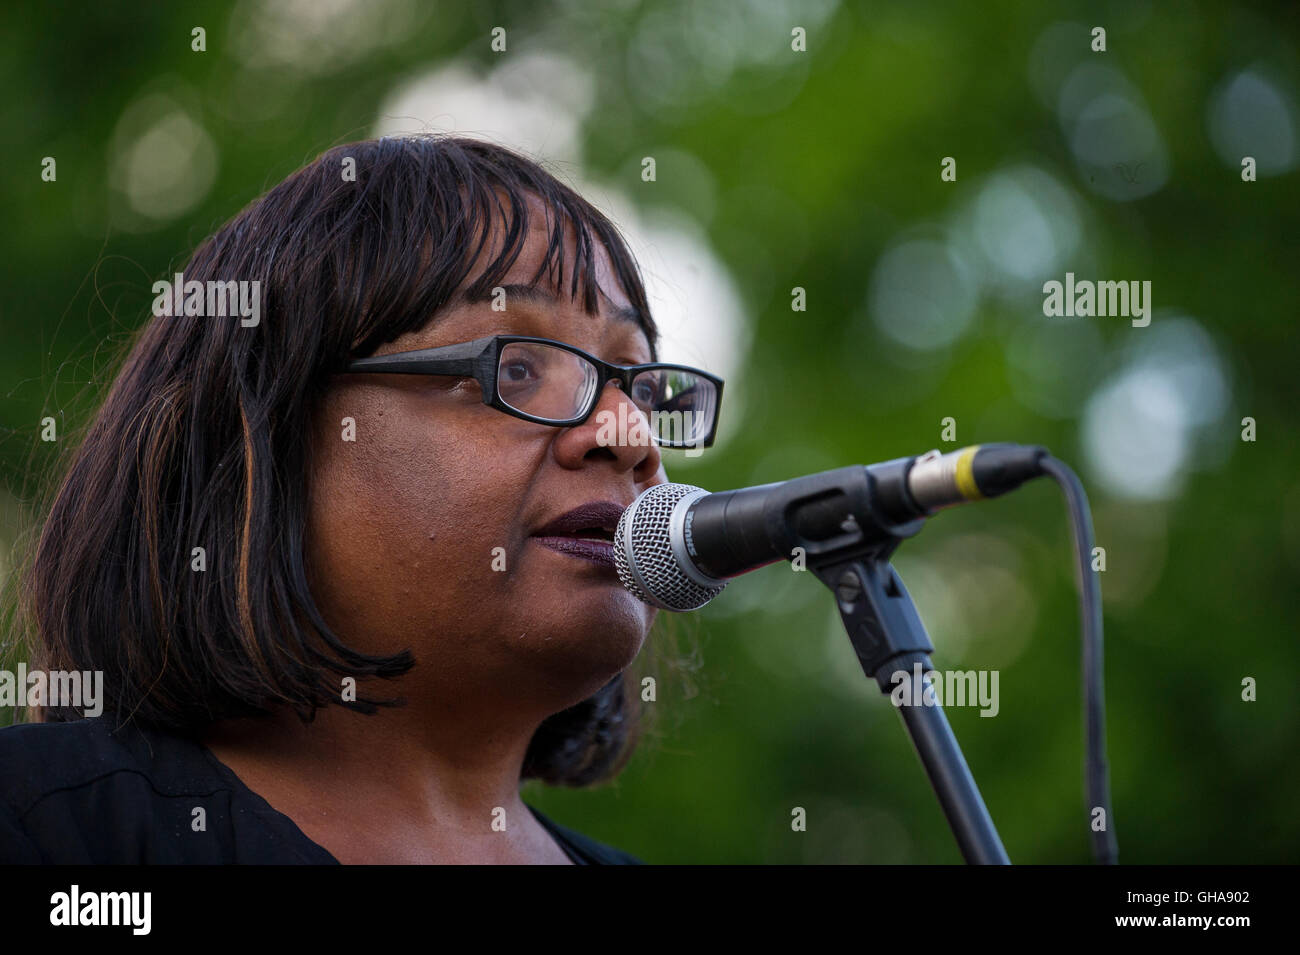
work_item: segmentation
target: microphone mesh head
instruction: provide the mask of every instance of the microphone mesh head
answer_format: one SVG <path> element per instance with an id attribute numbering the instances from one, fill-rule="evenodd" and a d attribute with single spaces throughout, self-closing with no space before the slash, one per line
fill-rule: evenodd
<path id="1" fill-rule="evenodd" d="M 618 576 L 625 587 L 643 602 L 662 609 L 678 612 L 699 609 L 723 590 L 725 581 L 715 586 L 703 586 L 686 573 L 672 547 L 671 526 L 674 509 L 684 496 L 703 490 L 691 485 L 669 483 L 654 486 L 642 493 L 622 514 L 615 535 L 614 557 Z"/>

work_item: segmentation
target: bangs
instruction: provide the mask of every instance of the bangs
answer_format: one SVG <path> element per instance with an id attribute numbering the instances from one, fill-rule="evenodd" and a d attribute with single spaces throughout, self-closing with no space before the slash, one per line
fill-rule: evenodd
<path id="1" fill-rule="evenodd" d="M 618 232 L 601 211 L 525 157 L 485 142 L 441 136 L 412 136 L 337 147 L 312 165 L 335 179 L 346 156 L 355 161 L 356 183 L 332 183 L 342 199 L 329 232 L 332 238 L 319 279 L 344 293 L 337 317 L 341 324 L 339 340 L 355 346 L 336 360 L 368 355 L 381 345 L 426 326 L 460 292 L 473 299 L 485 297 L 504 280 L 528 240 L 535 209 L 529 210 L 529 196 L 539 200 L 546 214 L 548 241 L 545 257 L 529 284 L 548 283 L 593 315 L 599 313 L 599 292 L 594 273 L 596 243 L 606 251 L 614 274 L 650 344 L 652 360 L 657 360 L 657 336 L 638 267 Z M 500 236 L 498 252 L 468 286 L 464 285 L 496 232 Z M 566 235 L 573 231 L 574 261 L 566 261 Z"/>

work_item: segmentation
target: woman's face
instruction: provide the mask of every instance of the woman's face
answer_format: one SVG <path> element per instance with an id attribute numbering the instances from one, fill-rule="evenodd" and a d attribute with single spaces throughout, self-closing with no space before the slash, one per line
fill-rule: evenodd
<path id="1" fill-rule="evenodd" d="M 635 659 L 655 614 L 621 586 L 612 567 L 540 544 L 535 532 L 577 506 L 604 501 L 624 508 L 645 488 L 667 480 L 658 448 L 651 445 L 611 445 L 598 423 L 599 412 L 623 413 L 630 424 L 638 413 L 615 384 L 607 384 L 596 409 L 584 424 L 560 429 L 516 418 L 484 405 L 476 380 L 442 377 L 368 374 L 337 377 L 316 418 L 308 541 L 309 579 L 326 620 L 345 642 L 365 652 L 388 653 L 410 648 L 418 665 L 398 689 L 459 707 L 517 705 L 522 712 L 556 712 L 591 695 Z M 650 361 L 649 343 L 639 325 L 615 314 L 630 303 L 617 284 L 604 249 L 597 247 L 594 275 L 601 292 L 598 315 L 589 315 L 565 293 L 546 303 L 507 293 L 505 311 L 494 311 L 490 302 L 451 305 L 427 327 L 379 348 L 376 355 L 434 347 L 501 333 L 535 335 L 569 343 L 610 362 L 624 364 Z M 500 285 L 529 285 L 545 254 L 548 232 L 544 208 L 532 201 L 528 242 Z M 499 248 L 499 231 L 471 271 L 472 281 Z M 565 267 L 575 259 L 572 233 L 566 239 Z M 345 417 L 355 421 L 355 441 L 345 441 Z"/>

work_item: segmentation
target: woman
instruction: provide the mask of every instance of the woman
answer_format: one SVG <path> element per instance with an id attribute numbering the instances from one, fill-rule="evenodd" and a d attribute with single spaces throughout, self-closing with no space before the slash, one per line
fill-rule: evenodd
<path id="1" fill-rule="evenodd" d="M 52 699 L 37 722 L 0 730 L 0 862 L 636 863 L 637 859 L 556 824 L 521 801 L 522 779 L 579 787 L 612 776 L 625 764 L 637 736 L 639 687 L 628 674 L 655 616 L 617 582 L 608 541 L 623 507 L 666 476 L 658 441 L 635 440 L 675 411 L 692 408 L 695 420 L 666 439 L 688 447 L 711 443 L 722 381 L 684 367 L 622 370 L 656 361 L 656 334 L 637 269 L 616 229 L 598 211 L 531 161 L 492 144 L 442 136 L 357 142 L 330 150 L 249 206 L 199 248 L 172 290 L 166 287 L 59 487 L 23 587 L 42 671 L 103 671 L 103 714 L 96 718 Z"/>

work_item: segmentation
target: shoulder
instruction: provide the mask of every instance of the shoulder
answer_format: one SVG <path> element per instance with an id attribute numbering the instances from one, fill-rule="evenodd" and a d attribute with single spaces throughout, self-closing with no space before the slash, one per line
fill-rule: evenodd
<path id="1" fill-rule="evenodd" d="M 20 814 L 27 813 L 34 804 L 53 791 L 77 787 L 93 780 L 125 770 L 136 768 L 139 761 L 129 746 L 129 739 L 113 735 L 107 722 L 101 719 L 90 718 L 72 722 L 19 724 L 0 729 L 0 764 L 5 767 L 3 785 L 0 789 L 0 800 Z"/>
<path id="2" fill-rule="evenodd" d="M 581 864 L 624 865 L 641 865 L 645 864 L 642 860 L 624 851 L 597 841 L 579 832 L 556 822 L 529 804 L 529 809 L 557 840 L 565 850 Z"/>
<path id="3" fill-rule="evenodd" d="M 0 732 L 0 862 L 33 862 L 71 864 L 208 863 L 243 861 L 235 838 L 248 827 L 259 833 L 265 824 L 249 801 L 220 773 L 199 744 L 184 737 L 136 727 L 117 727 L 102 717 L 69 722 L 14 725 Z"/>

